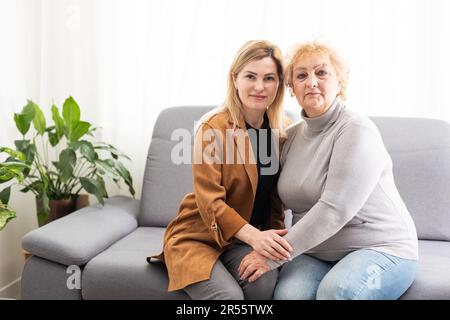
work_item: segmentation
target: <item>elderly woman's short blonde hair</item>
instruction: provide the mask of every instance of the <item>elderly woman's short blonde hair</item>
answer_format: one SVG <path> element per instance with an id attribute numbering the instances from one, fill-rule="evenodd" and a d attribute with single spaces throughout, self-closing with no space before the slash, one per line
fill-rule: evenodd
<path id="1" fill-rule="evenodd" d="M 336 75 L 341 87 L 340 93 L 338 95 L 342 100 L 346 100 L 346 91 L 349 71 L 347 66 L 341 57 L 337 52 L 327 45 L 315 41 L 311 42 L 301 43 L 294 46 L 287 58 L 287 64 L 285 74 L 285 82 L 288 87 L 292 88 L 292 81 L 294 64 L 298 62 L 301 59 L 313 55 L 326 55 L 329 59 L 336 72 Z"/>

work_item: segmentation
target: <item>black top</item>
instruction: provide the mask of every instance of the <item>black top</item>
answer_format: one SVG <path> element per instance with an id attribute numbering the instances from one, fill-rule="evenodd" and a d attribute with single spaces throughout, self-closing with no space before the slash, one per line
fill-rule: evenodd
<path id="1" fill-rule="evenodd" d="M 250 224 L 261 230 L 265 228 L 269 213 L 271 196 L 275 188 L 276 188 L 279 175 L 279 161 L 276 153 L 268 118 L 266 114 L 264 116 L 264 121 L 260 129 L 253 128 L 247 122 L 246 125 L 257 164 L 258 172 L 258 182 Z"/>

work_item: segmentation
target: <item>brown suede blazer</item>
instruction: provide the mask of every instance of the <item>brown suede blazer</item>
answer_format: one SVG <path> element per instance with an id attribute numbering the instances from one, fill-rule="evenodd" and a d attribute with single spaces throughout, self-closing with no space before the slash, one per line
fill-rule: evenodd
<path id="1" fill-rule="evenodd" d="M 194 140 L 193 175 L 194 192 L 187 194 L 182 200 L 178 214 L 167 227 L 164 237 L 163 253 L 153 257 L 161 260 L 166 264 L 169 277 L 169 291 L 181 289 L 191 284 L 204 280 L 209 279 L 213 266 L 225 247 L 232 243 L 234 234 L 250 220 L 258 181 L 258 173 L 243 117 L 239 118 L 239 124 L 233 129 L 233 123 L 228 111 L 221 111 L 200 124 Z M 275 189 L 271 201 L 270 216 L 266 229 L 279 229 L 284 228 L 284 213 L 281 201 Z M 220 158 L 222 152 L 224 162 L 228 152 L 234 151 L 234 164 L 224 163 L 211 163 L 209 155 Z M 239 143 L 239 139 L 235 136 L 225 142 L 227 134 L 239 132 L 241 138 L 246 136 L 245 143 Z M 281 138 L 275 133 L 279 140 L 278 156 L 285 139 Z M 224 143 L 211 144 L 220 140 Z"/>

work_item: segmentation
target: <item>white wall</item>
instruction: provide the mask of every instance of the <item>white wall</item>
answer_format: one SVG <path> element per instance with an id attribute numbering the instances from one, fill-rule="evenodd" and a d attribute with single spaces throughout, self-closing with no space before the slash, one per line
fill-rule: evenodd
<path id="1" fill-rule="evenodd" d="M 18 217 L 10 222 L 6 228 L 0 232 L 0 297 L 18 298 L 19 293 L 20 279 L 23 266 L 25 259 L 21 247 L 21 239 L 23 235 L 37 227 L 37 221 L 35 211 L 34 200 L 31 194 L 24 195 L 19 193 L 16 187 L 11 195 L 10 204 L 18 211 Z"/>
<path id="2" fill-rule="evenodd" d="M 291 0 L 171 0 L 152 1 L 123 0 L 0 0 L 0 137 L 0 145 L 11 145 L 17 135 L 11 115 L 19 111 L 29 98 L 38 103 L 48 116 L 51 102 L 61 106 L 66 96 L 73 95 L 80 105 L 82 118 L 104 128 L 98 138 L 113 144 L 134 159 L 128 164 L 140 196 L 146 154 L 154 122 L 160 110 L 173 105 L 220 104 L 224 98 L 227 70 L 237 49 L 247 40 L 261 38 L 273 40 L 285 53 L 294 42 L 317 39 L 328 41 L 340 51 L 350 64 L 349 107 L 368 115 L 431 117 L 450 121 L 450 105 L 447 92 L 450 87 L 450 0 L 329 0 L 313 1 Z M 18 278 L 22 266 L 19 241 L 23 234 L 35 226 L 34 208 L 29 196 L 15 193 L 12 204 L 17 206 L 19 217 L 0 233 L 0 289 Z M 286 108 L 298 111 L 294 100 L 287 96 Z M 122 191 L 111 189 L 111 194 L 127 194 L 125 187 Z"/>

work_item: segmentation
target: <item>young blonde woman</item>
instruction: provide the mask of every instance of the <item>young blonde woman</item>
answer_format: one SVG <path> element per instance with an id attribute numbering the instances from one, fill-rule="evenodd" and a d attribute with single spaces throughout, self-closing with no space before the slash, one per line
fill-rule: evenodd
<path id="1" fill-rule="evenodd" d="M 267 273 L 254 282 L 239 280 L 238 267 L 242 258 L 253 250 L 259 255 L 275 260 L 284 260 L 290 258 L 291 247 L 282 236 L 288 232 L 284 229 L 284 215 L 281 202 L 276 192 L 277 181 L 279 174 L 279 162 L 280 146 L 284 141 L 282 104 L 284 93 L 283 77 L 284 63 L 280 49 L 268 41 L 249 41 L 242 46 L 236 55 L 229 72 L 227 97 L 222 107 L 204 116 L 201 120 L 195 136 L 193 171 L 194 191 L 183 198 L 176 218 L 168 225 L 164 238 L 163 253 L 157 257 L 166 263 L 169 277 L 169 291 L 184 289 L 192 299 L 271 299 L 278 275 L 277 269 Z"/>

